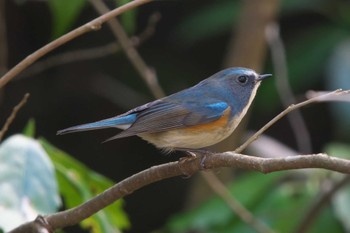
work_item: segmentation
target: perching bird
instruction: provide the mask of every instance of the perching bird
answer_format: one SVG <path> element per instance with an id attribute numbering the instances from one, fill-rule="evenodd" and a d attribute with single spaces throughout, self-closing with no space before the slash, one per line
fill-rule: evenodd
<path id="1" fill-rule="evenodd" d="M 63 134 L 84 131 L 106 128 L 118 128 L 124 130 L 106 141 L 136 135 L 166 151 L 181 150 L 189 151 L 198 149 L 202 149 L 217 143 L 225 139 L 232 133 L 246 113 L 254 98 L 261 81 L 266 78 L 272 76 L 271 74 L 260 75 L 251 69 L 243 68 L 229 68 L 219 72 L 204 80 L 192 87 L 168 96 L 132 109 L 125 113 L 114 117 L 91 123 L 83 124 L 58 131 L 57 134 Z"/>

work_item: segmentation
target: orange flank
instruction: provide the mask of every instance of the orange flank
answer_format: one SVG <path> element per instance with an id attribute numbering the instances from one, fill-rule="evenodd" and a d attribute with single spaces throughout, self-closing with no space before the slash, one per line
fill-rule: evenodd
<path id="1" fill-rule="evenodd" d="M 189 127 L 181 129 L 178 129 L 184 131 L 194 133 L 205 132 L 209 132 L 216 129 L 222 128 L 227 126 L 229 119 L 230 112 L 230 108 L 227 108 L 224 112 L 223 116 L 217 120 L 207 123 Z"/>

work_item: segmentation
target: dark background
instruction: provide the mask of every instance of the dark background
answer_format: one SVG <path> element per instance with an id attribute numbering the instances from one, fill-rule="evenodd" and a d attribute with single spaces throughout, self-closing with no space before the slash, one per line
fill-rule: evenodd
<path id="1" fill-rule="evenodd" d="M 68 152 L 93 169 L 117 181 L 157 164 L 174 161 L 181 157 L 180 153 L 165 155 L 151 145 L 137 137 L 126 138 L 105 143 L 100 143 L 119 131 L 113 129 L 60 136 L 56 136 L 56 131 L 73 125 L 99 120 L 120 114 L 131 108 L 154 99 L 143 81 L 123 53 L 119 52 L 96 59 L 79 61 L 57 66 L 32 75 L 29 68 L 1 90 L 0 102 L 1 106 L 0 119 L 2 125 L 12 109 L 27 91 L 31 94 L 29 101 L 16 118 L 15 122 L 8 131 L 7 136 L 21 132 L 29 119 L 35 119 L 37 136 L 42 136 L 58 147 Z M 159 1 L 143 6 L 137 10 L 135 29 L 130 35 L 139 35 L 147 25 L 147 20 L 156 11 L 162 16 L 153 35 L 139 46 L 138 50 L 148 65 L 155 69 L 160 83 L 166 93 L 170 94 L 193 85 L 223 68 L 224 60 L 230 51 L 228 47 L 230 39 L 236 35 L 236 26 L 239 22 L 240 1 L 232 5 L 232 22 L 220 18 L 221 5 L 229 1 L 187 1 L 173 0 L 171 1 Z M 298 100 L 304 99 L 303 95 L 308 89 L 322 90 L 333 89 L 332 75 L 328 75 L 332 69 L 330 60 L 339 45 L 348 39 L 350 20 L 345 16 L 350 14 L 348 1 L 312 1 L 308 3 L 297 1 L 289 6 L 284 0 L 276 17 L 280 24 L 282 40 L 285 44 L 291 84 Z M 8 68 L 12 67 L 29 54 L 52 40 L 52 15 L 45 1 L 21 1 L 6 0 L 5 5 L 5 16 L 7 31 Z M 190 192 L 190 188 L 195 179 L 174 178 L 148 186 L 125 198 L 126 203 L 125 207 L 132 222 L 131 232 L 147 232 L 163 225 L 170 215 L 185 208 Z M 346 128 L 337 126 L 337 117 L 332 114 L 328 105 L 322 104 L 301 110 L 312 138 L 312 152 L 321 152 L 326 143 L 332 140 L 349 141 Z M 273 80 L 267 80 L 261 87 L 246 126 L 249 129 L 257 129 L 283 109 L 276 91 Z M 68 43 L 45 56 L 42 60 L 70 51 L 104 45 L 115 40 L 108 27 L 104 24 L 102 29 L 82 36 Z M 266 133 L 298 151 L 294 136 L 286 119 L 281 120 Z M 70 28 L 75 28 L 96 17 L 96 11 L 87 3 Z M 269 51 L 266 52 L 261 71 L 273 73 Z M 213 11 L 214 17 L 203 17 L 196 25 L 192 18 L 205 11 Z M 223 21 L 220 28 L 211 25 L 219 20 Z M 333 38 L 335 31 L 340 32 L 338 37 Z M 115 2 L 106 1 L 111 8 Z"/>

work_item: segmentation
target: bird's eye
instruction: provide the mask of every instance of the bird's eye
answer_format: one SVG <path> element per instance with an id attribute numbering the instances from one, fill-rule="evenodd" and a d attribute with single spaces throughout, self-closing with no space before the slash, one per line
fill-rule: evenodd
<path id="1" fill-rule="evenodd" d="M 237 78 L 237 79 L 240 84 L 246 84 L 248 80 L 248 76 L 244 75 L 240 76 Z"/>

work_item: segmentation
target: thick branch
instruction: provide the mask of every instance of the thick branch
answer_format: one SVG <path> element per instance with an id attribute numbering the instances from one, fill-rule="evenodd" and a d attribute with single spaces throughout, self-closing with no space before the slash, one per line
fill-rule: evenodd
<path id="1" fill-rule="evenodd" d="M 263 158 L 246 155 L 239 154 L 231 152 L 225 152 L 227 153 L 218 154 L 207 156 L 206 168 L 211 169 L 221 167 L 232 167 L 241 168 L 245 169 L 252 170 L 264 173 L 268 173 L 285 170 L 308 168 L 322 168 L 343 173 L 350 174 L 350 160 L 343 159 L 329 156 L 325 154 L 318 154 L 304 155 L 290 156 L 278 158 Z"/>

